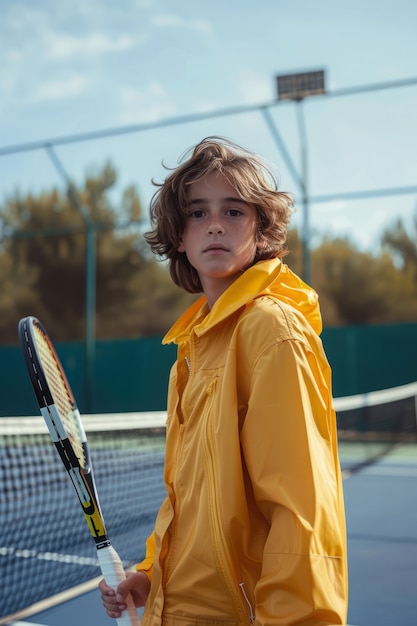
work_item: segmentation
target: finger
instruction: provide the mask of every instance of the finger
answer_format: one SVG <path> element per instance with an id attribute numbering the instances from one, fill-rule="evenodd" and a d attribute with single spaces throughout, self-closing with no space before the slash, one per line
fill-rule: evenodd
<path id="1" fill-rule="evenodd" d="M 101 599 L 104 606 L 107 611 L 114 612 L 114 611 L 119 612 L 125 609 L 125 603 L 122 597 L 117 595 L 114 589 L 107 587 L 102 586 L 100 590 L 101 594 Z"/>
<path id="2" fill-rule="evenodd" d="M 98 587 L 102 595 L 113 596 L 111 595 L 115 596 L 116 592 L 115 591 L 112 587 L 108 586 L 104 579 L 102 579 L 99 583 Z"/>
<path id="3" fill-rule="evenodd" d="M 102 598 L 104 608 L 107 613 L 110 617 L 116 617 L 114 618 L 120 617 L 123 612 L 128 608 L 125 602 L 117 602 L 115 598 L 111 601 L 108 601 Z"/>
<path id="4" fill-rule="evenodd" d="M 128 595 L 132 590 L 135 586 L 136 581 L 135 577 L 127 576 L 124 580 L 120 582 L 117 588 L 117 596 L 120 597 L 119 599 L 125 600 Z"/>

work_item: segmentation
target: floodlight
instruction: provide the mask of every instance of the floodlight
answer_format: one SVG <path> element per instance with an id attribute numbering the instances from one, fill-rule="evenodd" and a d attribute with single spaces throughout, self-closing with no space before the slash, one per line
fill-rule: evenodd
<path id="1" fill-rule="evenodd" d="M 324 70 L 283 75 L 277 76 L 277 80 L 278 100 L 301 100 L 307 96 L 320 95 L 325 93 Z"/>

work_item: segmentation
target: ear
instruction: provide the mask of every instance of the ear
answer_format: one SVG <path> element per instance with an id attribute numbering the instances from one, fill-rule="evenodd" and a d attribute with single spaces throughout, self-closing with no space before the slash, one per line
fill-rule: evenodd
<path id="1" fill-rule="evenodd" d="M 258 235 L 257 238 L 256 242 L 256 246 L 259 251 L 262 251 L 266 249 L 267 245 L 267 241 L 263 235 Z"/>
<path id="2" fill-rule="evenodd" d="M 185 252 L 185 247 L 182 240 L 181 238 L 178 246 L 177 249 L 177 251 L 181 253 L 184 252 Z"/>

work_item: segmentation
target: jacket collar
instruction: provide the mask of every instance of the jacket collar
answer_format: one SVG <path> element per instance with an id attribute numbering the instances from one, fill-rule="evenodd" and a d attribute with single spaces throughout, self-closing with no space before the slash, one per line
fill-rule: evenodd
<path id="1" fill-rule="evenodd" d="M 241 308 L 258 297 L 268 295 L 288 304 L 302 313 L 315 331 L 320 334 L 322 327 L 321 317 L 318 302 L 318 297 L 315 291 L 305 283 L 284 264 L 278 258 L 259 262 L 245 271 L 221 296 L 209 311 L 205 296 L 201 297 L 188 308 L 173 325 L 163 339 L 162 344 L 181 343 L 187 339 L 192 329 L 199 336 L 203 334 Z"/>

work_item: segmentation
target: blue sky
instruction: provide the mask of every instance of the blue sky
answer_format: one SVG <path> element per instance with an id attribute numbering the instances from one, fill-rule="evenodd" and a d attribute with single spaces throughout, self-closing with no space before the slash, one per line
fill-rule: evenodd
<path id="1" fill-rule="evenodd" d="M 413 0 L 260 0 L 256 3 L 242 0 L 56 0 L 0 0 L 0 148 L 41 140 L 239 106 L 269 103 L 276 99 L 275 75 L 325 69 L 327 90 L 331 91 L 417 77 L 417 3 Z M 309 190 L 312 196 L 417 185 L 417 85 L 342 97 L 318 97 L 307 99 L 303 105 L 308 137 Z M 161 161 L 175 167 L 179 155 L 206 135 L 224 135 L 265 156 L 276 165 L 282 188 L 299 196 L 299 189 L 260 112 L 256 111 L 59 147 L 57 153 L 69 175 L 77 182 L 110 159 L 119 173 L 119 183 L 113 197 L 116 204 L 120 189 L 135 183 L 146 208 L 154 190 L 150 180 L 164 177 Z M 400 216 L 409 223 L 417 208 L 416 194 L 384 198 L 311 204 L 310 219 L 313 233 L 350 236 L 362 247 L 373 250 L 381 232 Z M 0 201 L 18 189 L 24 194 L 63 185 L 45 151 L 0 156 Z M 300 169 L 300 138 L 297 126 L 296 105 L 287 102 L 271 109 L 274 121 L 295 165 Z M 303 222 L 301 205 L 293 220 L 298 227 Z"/>

